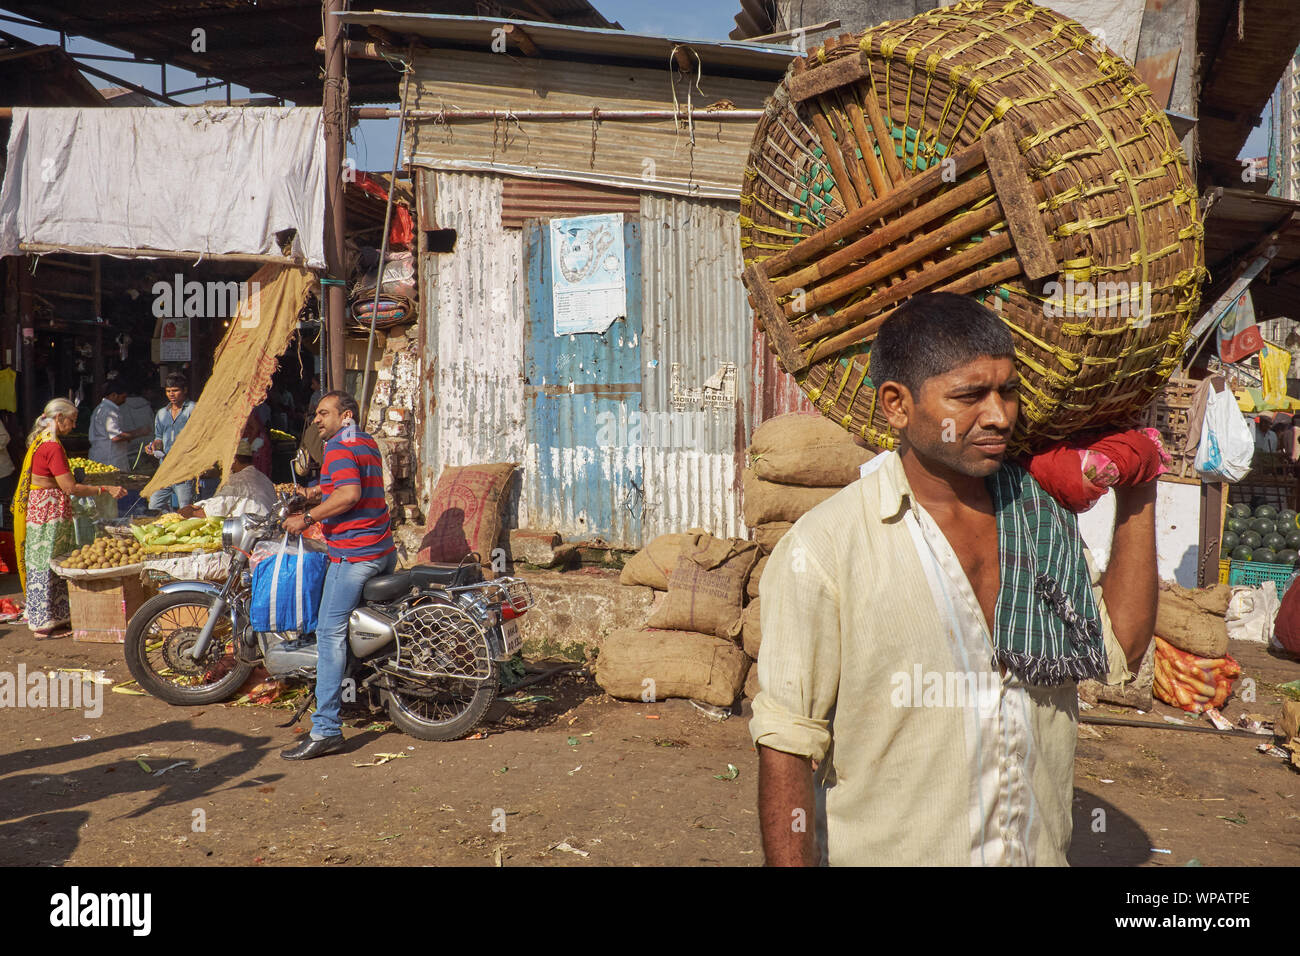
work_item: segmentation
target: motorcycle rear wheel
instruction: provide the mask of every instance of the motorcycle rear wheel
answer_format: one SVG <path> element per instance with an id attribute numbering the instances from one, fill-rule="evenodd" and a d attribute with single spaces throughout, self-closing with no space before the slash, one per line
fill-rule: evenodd
<path id="1" fill-rule="evenodd" d="M 227 616 L 216 625 L 205 661 L 196 665 L 179 656 L 179 651 L 192 646 L 207 618 L 215 597 L 205 592 L 182 591 L 160 594 L 144 602 L 128 624 L 124 642 L 125 659 L 129 670 L 144 691 L 170 704 L 183 706 L 213 703 L 227 699 L 246 681 L 254 665 L 237 661 L 233 629 Z"/>
<path id="2" fill-rule="evenodd" d="M 483 719 L 496 696 L 499 680 L 497 666 L 494 661 L 488 680 L 475 681 L 440 679 L 429 689 L 434 696 L 407 694 L 392 688 L 384 688 L 381 695 L 389 715 L 395 726 L 410 736 L 427 741 L 452 741 L 468 735 Z"/>

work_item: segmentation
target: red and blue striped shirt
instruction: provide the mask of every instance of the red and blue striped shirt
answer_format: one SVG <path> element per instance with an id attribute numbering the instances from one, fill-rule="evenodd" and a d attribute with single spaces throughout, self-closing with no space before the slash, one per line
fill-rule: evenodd
<path id="1" fill-rule="evenodd" d="M 385 501 L 381 455 L 375 440 L 369 435 L 353 428 L 344 428 L 326 443 L 320 485 L 322 492 L 327 496 L 342 486 L 360 485 L 362 497 L 353 508 L 342 514 L 322 519 L 321 523 L 331 561 L 361 562 L 378 559 L 396 550 L 390 529 L 390 515 Z"/>

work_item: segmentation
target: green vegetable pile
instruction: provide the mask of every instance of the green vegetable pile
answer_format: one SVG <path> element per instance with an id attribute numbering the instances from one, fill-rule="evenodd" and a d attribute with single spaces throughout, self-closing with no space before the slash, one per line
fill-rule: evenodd
<path id="1" fill-rule="evenodd" d="M 176 514 L 166 514 L 150 524 L 131 526 L 131 533 L 147 553 L 210 551 L 221 550 L 222 518 L 194 518 L 186 519 Z"/>

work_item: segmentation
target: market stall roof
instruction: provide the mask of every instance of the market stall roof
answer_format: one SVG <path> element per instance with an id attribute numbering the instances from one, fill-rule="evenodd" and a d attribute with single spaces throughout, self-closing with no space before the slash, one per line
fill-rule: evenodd
<path id="1" fill-rule="evenodd" d="M 1213 276 L 1203 300 L 1207 305 L 1214 300 L 1213 290 L 1222 290 L 1234 277 L 1234 268 L 1273 244 L 1277 248 L 1270 265 L 1250 286 L 1256 316 L 1261 320 L 1279 317 L 1300 318 L 1300 203 L 1243 189 L 1230 189 L 1219 187 L 1210 191 L 1205 198 L 1210 204 L 1206 217 L 1206 264 Z"/>
<path id="2" fill-rule="evenodd" d="M 106 98 L 79 72 L 76 61 L 56 45 L 36 45 L 12 38 L 0 41 L 0 106 L 62 107 L 73 106 L 107 106 Z"/>
<path id="3" fill-rule="evenodd" d="M 1197 27 L 1200 93 L 1198 108 L 1199 130 L 1198 142 L 1204 182 L 1239 182 L 1242 168 L 1238 157 L 1290 60 L 1300 46 L 1300 17 L 1296 16 L 1295 0 L 1253 0 L 1248 4 L 1233 0 L 1200 0 Z"/>
<path id="4" fill-rule="evenodd" d="M 636 34 L 614 29 L 563 25 L 483 17 L 464 17 L 430 14 L 355 11 L 336 15 L 346 23 L 429 40 L 439 47 L 458 48 L 480 52 L 490 49 L 494 30 L 505 28 L 509 52 L 545 59 L 550 58 L 661 68 L 671 63 L 677 48 L 688 47 L 699 59 L 701 68 L 706 75 L 751 78 L 775 79 L 782 76 L 797 52 L 788 46 L 692 39 Z M 397 76 L 390 70 L 389 88 L 396 90 Z"/>
<path id="5" fill-rule="evenodd" d="M 303 105 L 320 105 L 322 93 L 320 74 L 323 59 L 314 46 L 322 32 L 320 0 L 262 0 L 233 3 L 229 0 L 133 0 L 129 3 L 78 0 L 5 0 L 4 9 L 48 28 L 99 41 L 132 53 L 189 70 L 202 77 L 214 77 Z M 531 18 L 581 26 L 615 27 L 586 0 L 506 0 L 501 9 Z M 387 63 L 358 60 L 349 62 L 349 88 L 351 103 L 390 102 L 396 98 L 392 69 Z M 383 0 L 385 8 L 436 10 L 449 15 L 473 15 L 481 6 L 474 0 Z M 193 52 L 193 29 L 205 30 L 205 52 Z"/>

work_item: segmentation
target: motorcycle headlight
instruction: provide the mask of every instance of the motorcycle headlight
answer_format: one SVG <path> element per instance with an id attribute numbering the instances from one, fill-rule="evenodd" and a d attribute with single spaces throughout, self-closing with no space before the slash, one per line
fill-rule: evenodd
<path id="1" fill-rule="evenodd" d="M 244 533 L 244 521 L 242 515 L 224 519 L 222 526 L 222 546 L 227 549 L 236 548 L 242 541 Z"/>

